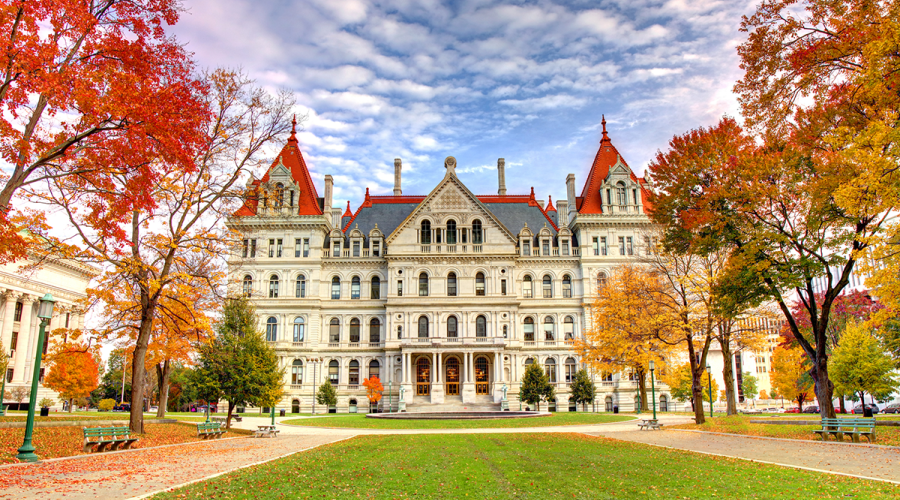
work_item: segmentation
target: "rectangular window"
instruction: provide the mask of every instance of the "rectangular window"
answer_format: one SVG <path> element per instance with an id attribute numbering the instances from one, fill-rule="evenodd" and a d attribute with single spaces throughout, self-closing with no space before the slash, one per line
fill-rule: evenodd
<path id="1" fill-rule="evenodd" d="M 526 298 L 532 298 L 532 288 L 533 282 L 529 279 L 524 281 L 523 282 L 522 290 L 523 292 L 523 297 Z"/>
<path id="2" fill-rule="evenodd" d="M 360 242 L 358 241 L 354 241 L 353 244 L 353 257 L 360 257 Z"/>
<path id="3" fill-rule="evenodd" d="M 593 255 L 597 256 L 600 255 L 600 251 L 599 238 L 594 236 L 593 241 Z"/>
<path id="4" fill-rule="evenodd" d="M 625 239 L 624 237 L 620 237 L 618 238 L 619 242 L 619 254 L 622 255 L 626 255 L 625 243 Z"/>
<path id="5" fill-rule="evenodd" d="M 562 250 L 562 255 L 564 256 L 568 256 L 569 254 L 569 244 L 568 240 L 564 240 L 561 242 Z"/>
<path id="6" fill-rule="evenodd" d="M 302 385 L 302 372 L 303 366 L 292 366 L 292 385 Z"/>
<path id="7" fill-rule="evenodd" d="M 351 284 L 351 299 L 360 299 L 360 292 L 361 284 L 358 278 L 354 278 Z"/>
<path id="8" fill-rule="evenodd" d="M 6 381 L 7 383 L 11 383 L 13 378 L 14 370 L 13 368 L 8 368 L 6 374 Z"/>
<path id="9" fill-rule="evenodd" d="M 380 282 L 377 278 L 373 278 L 370 285 L 370 299 L 380 299 Z"/>
<path id="10" fill-rule="evenodd" d="M 45 371 L 45 368 L 40 368 L 39 375 L 39 383 L 43 383 Z"/>
<path id="11" fill-rule="evenodd" d="M 340 298 L 340 287 L 341 289 L 340 281 L 336 279 L 332 281 L 332 289 L 331 296 L 332 300 L 339 300 Z"/>
<path id="12" fill-rule="evenodd" d="M 22 315 L 23 311 L 23 303 L 21 302 L 17 302 L 15 306 L 14 317 L 14 321 L 16 322 L 20 322 L 21 320 Z"/>
<path id="13" fill-rule="evenodd" d="M 633 189 L 633 204 L 636 205 L 638 204 L 637 197 L 637 189 Z"/>
<path id="14" fill-rule="evenodd" d="M 398 280 L 397 283 L 397 295 L 399 296 L 403 296 L 403 284 L 402 280 Z"/>
<path id="15" fill-rule="evenodd" d="M 626 239 L 626 243 L 627 255 L 633 255 L 633 238 L 631 237 L 627 237 Z"/>
<path id="16" fill-rule="evenodd" d="M 268 257 L 272 258 L 273 256 L 274 258 L 275 244 L 275 240 L 273 239 L 269 239 Z"/>
<path id="17" fill-rule="evenodd" d="M 303 239 L 303 257 L 309 257 L 309 252 L 310 248 L 309 239 L 307 239 L 309 238 Z"/>
<path id="18" fill-rule="evenodd" d="M 305 298 L 306 292 L 306 283 L 304 279 L 298 279 L 296 282 L 296 287 L 295 294 L 296 298 Z"/>
<path id="19" fill-rule="evenodd" d="M 49 341 L 49 335 L 45 335 L 43 344 L 42 353 L 44 355 L 46 355 L 48 351 Z"/>
<path id="20" fill-rule="evenodd" d="M 295 258 L 301 257 L 302 251 L 302 239 L 297 238 L 296 240 L 295 238 Z"/>
<path id="21" fill-rule="evenodd" d="M 249 241 L 248 239 L 244 239 L 242 243 L 243 243 L 242 248 L 242 255 L 243 259 L 248 257 L 249 249 Z"/>
<path id="22" fill-rule="evenodd" d="M 250 242 L 250 258 L 255 258 L 256 256 L 257 243 L 256 239 L 251 239 Z"/>
<path id="23" fill-rule="evenodd" d="M 283 240 L 281 239 L 277 239 L 277 257 L 282 257 L 283 251 Z"/>
<path id="24" fill-rule="evenodd" d="M 506 279 L 501 279 L 500 286 L 501 284 L 501 295 L 507 295 L 507 283 Z"/>
<path id="25" fill-rule="evenodd" d="M 376 257 L 380 256 L 380 242 L 377 242 L 377 241 L 372 243 L 372 256 Z"/>
<path id="26" fill-rule="evenodd" d="M 601 255 L 605 256 L 608 255 L 608 251 L 607 238 L 605 237 L 601 237 Z"/>
<path id="27" fill-rule="evenodd" d="M 525 241 L 524 244 L 523 250 L 523 254 L 526 256 L 531 256 L 531 244 L 529 241 Z"/>
<path id="28" fill-rule="evenodd" d="M 12 335 L 10 345 L 10 349 L 12 350 L 16 350 L 17 348 L 17 344 L 19 333 L 17 332 L 13 332 Z"/>
<path id="29" fill-rule="evenodd" d="M 341 250 L 341 246 L 340 242 L 336 241 L 333 245 L 333 250 L 332 257 L 340 257 Z"/>
<path id="30" fill-rule="evenodd" d="M 524 340 L 530 342 L 534 341 L 534 323 L 525 322 L 523 330 L 524 336 Z"/>

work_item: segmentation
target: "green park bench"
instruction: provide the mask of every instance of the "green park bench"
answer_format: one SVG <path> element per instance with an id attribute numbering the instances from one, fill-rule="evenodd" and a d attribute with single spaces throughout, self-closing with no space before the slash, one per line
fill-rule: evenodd
<path id="1" fill-rule="evenodd" d="M 83 428 L 84 440 L 83 452 L 88 452 L 92 451 L 93 446 L 97 445 L 96 451 L 101 452 L 109 450 L 127 449 L 139 439 L 130 436 L 131 432 L 128 426 L 122 427 L 94 427 Z"/>
<path id="2" fill-rule="evenodd" d="M 217 438 L 224 434 L 226 432 L 221 428 L 221 424 L 218 422 L 202 422 L 197 424 L 197 436 L 205 439 L 210 437 Z"/>
<path id="3" fill-rule="evenodd" d="M 876 423 L 875 418 L 823 418 L 821 422 L 823 428 L 812 431 L 821 435 L 823 441 L 827 441 L 828 434 L 834 435 L 837 441 L 842 441 L 844 433 L 850 435 L 852 442 L 860 442 L 860 436 L 865 436 L 870 443 L 875 441 L 875 427 Z"/>

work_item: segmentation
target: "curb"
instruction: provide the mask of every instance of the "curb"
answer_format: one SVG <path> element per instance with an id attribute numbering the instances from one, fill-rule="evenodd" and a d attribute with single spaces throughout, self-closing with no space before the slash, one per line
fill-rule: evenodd
<path id="1" fill-rule="evenodd" d="M 465 430 L 494 430 L 517 429 L 542 429 L 572 427 L 603 425 L 610 425 L 631 423 L 640 419 L 635 419 L 611 422 L 571 424 L 567 424 L 552 426 L 528 427 L 486 427 L 464 428 L 411 428 L 407 429 L 399 428 L 375 428 L 341 427 L 332 427 L 290 424 L 279 422 L 278 425 L 304 429 L 320 429 L 339 430 L 364 432 L 369 431 L 437 431 L 452 430 L 456 431 Z"/>
<path id="2" fill-rule="evenodd" d="M 218 473 L 205 477 L 197 479 L 159 490 L 149 493 L 129 498 L 128 500 L 139 500 L 152 497 L 159 494 L 176 490 L 190 485 L 196 483 L 213 479 L 220 476 L 238 471 L 247 468 L 252 467 L 288 457 L 295 454 L 311 450 L 323 446 L 329 445 L 357 437 L 356 435 L 352 435 L 327 443 L 325 443 L 294 451 L 288 453 L 280 456 L 241 466 L 231 470 Z"/>
<path id="3" fill-rule="evenodd" d="M 34 428 L 45 427 L 62 427 L 71 426 L 82 427 L 120 425 L 129 425 L 129 420 L 103 420 L 96 419 L 92 420 L 69 420 L 47 421 L 34 421 Z M 27 422 L 23 421 L 10 421 L 8 422 L 0 422 L 0 429 L 7 428 L 26 428 Z M 144 424 L 157 424 L 178 423 L 180 420 L 166 418 L 164 419 L 148 419 L 143 421 Z"/>
<path id="4" fill-rule="evenodd" d="M 670 431 L 687 432 L 745 438 L 793 442 L 802 443 L 811 443 L 860 447 L 880 449 L 889 449 L 900 450 L 900 446 L 888 445 L 882 445 L 863 443 L 842 442 L 836 441 L 806 440 L 790 438 L 781 438 L 740 434 L 726 433 L 688 429 L 679 429 L 669 428 Z"/>

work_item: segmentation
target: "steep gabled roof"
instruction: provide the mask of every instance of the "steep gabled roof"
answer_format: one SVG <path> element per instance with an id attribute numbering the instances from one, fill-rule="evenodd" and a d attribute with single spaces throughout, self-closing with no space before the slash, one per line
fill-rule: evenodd
<path id="1" fill-rule="evenodd" d="M 610 168 L 620 162 L 629 169 L 631 179 L 641 186 L 642 203 L 647 210 L 649 207 L 649 193 L 644 186 L 644 180 L 637 177 L 612 143 L 607 133 L 605 115 L 602 119 L 602 136 L 599 148 L 585 183 L 580 197 L 576 197 L 576 206 L 579 213 L 588 214 L 601 214 L 603 202 L 600 187 L 609 175 Z"/>
<path id="2" fill-rule="evenodd" d="M 318 195 L 314 184 L 312 180 L 296 137 L 296 120 L 295 117 L 292 121 L 292 130 L 286 144 L 271 165 L 264 176 L 259 180 L 252 182 L 251 187 L 256 188 L 261 184 L 269 181 L 270 173 L 281 164 L 290 171 L 292 179 L 296 182 L 300 189 L 297 195 L 297 212 L 293 215 L 322 215 L 323 213 L 318 202 Z M 257 213 L 258 200 L 257 196 L 251 196 L 246 199 L 244 205 L 234 214 L 238 216 L 251 216 Z"/>

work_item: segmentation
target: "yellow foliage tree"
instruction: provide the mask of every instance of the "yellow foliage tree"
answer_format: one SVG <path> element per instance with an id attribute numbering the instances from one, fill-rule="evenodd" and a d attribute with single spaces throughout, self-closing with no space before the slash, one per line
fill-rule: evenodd
<path id="1" fill-rule="evenodd" d="M 791 347 L 777 346 L 774 352 L 772 370 L 770 379 L 774 390 L 785 399 L 797 402 L 802 411 L 803 402 L 810 400 L 811 392 L 813 388 L 813 381 L 809 373 L 809 362 L 802 349 L 797 347 Z"/>

